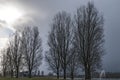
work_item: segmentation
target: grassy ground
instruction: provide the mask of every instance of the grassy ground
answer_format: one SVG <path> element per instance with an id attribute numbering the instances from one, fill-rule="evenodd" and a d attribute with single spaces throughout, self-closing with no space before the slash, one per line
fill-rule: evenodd
<path id="1" fill-rule="evenodd" d="M 43 77 L 45 78 L 40 78 L 36 77 L 38 78 L 17 78 L 19 79 L 15 78 L 0 78 L 0 80 L 58 80 L 54 78 Z"/>

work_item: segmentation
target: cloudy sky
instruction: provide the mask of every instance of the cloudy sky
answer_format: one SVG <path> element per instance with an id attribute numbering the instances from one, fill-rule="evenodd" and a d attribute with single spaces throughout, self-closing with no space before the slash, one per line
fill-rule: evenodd
<path id="1" fill-rule="evenodd" d="M 41 35 L 43 42 L 43 44 L 44 52 L 47 48 L 47 38 L 48 32 L 50 28 L 50 24 L 52 21 L 53 16 L 58 12 L 61 11 L 66 11 L 72 14 L 70 15 L 73 15 L 76 11 L 77 8 L 83 5 L 86 5 L 89 0 L 0 0 L 0 12 L 5 12 L 2 14 L 0 13 L 0 47 L 4 47 L 4 45 L 7 41 L 7 39 L 11 33 L 13 33 L 15 29 L 20 28 L 23 26 L 27 25 L 31 25 L 38 26 L 40 31 L 40 35 Z M 93 1 L 95 5 L 100 12 L 100 13 L 104 15 L 105 23 L 104 27 L 105 33 L 105 44 L 106 54 L 103 59 L 103 68 L 105 71 L 120 72 L 120 62 L 119 64 L 120 58 L 120 19 L 120 0 L 90 0 Z M 46 73 L 47 71 L 46 65 L 44 62 L 41 67 Z M 8 12 L 4 10 L 9 10 L 9 8 L 11 8 L 9 12 Z M 10 16 L 14 17 L 12 20 Z M 14 12 L 16 15 L 11 14 Z M 3 17 L 5 16 L 9 16 L 7 17 Z M 11 11 L 12 10 L 14 11 Z"/>

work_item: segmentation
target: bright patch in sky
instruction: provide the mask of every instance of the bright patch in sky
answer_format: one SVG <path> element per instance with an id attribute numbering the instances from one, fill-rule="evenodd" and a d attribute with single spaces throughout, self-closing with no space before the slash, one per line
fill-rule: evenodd
<path id="1" fill-rule="evenodd" d="M 3 33 L 0 33 L 0 36 L 3 36 L 3 37 L 0 37 L 0 48 L 2 48 L 5 47 L 6 43 L 8 42 L 8 37 L 4 37 L 4 36 L 9 36 L 10 34 L 9 32 L 13 33 L 15 30 L 13 26 L 16 22 L 17 21 L 23 17 L 23 12 L 19 9 L 17 7 L 14 6 L 10 6 L 10 5 L 0 5 L 0 30 L 1 30 L 1 32 L 3 32 Z M 4 33 L 5 35 L 3 35 Z M 12 30 L 10 31 L 10 30 Z M 12 32 L 11 31 L 12 31 Z"/>
<path id="2" fill-rule="evenodd" d="M 4 21 L 8 24 L 12 24 L 18 19 L 21 17 L 23 16 L 21 15 L 23 15 L 21 11 L 14 7 L 10 6 L 7 6 L 0 8 L 0 20 Z"/>
<path id="3" fill-rule="evenodd" d="M 6 45 L 8 41 L 8 38 L 0 38 L 0 44 L 3 46 L 0 46 L 0 49 L 4 48 Z"/>
<path id="4" fill-rule="evenodd" d="M 16 23 L 15 22 L 21 18 L 22 18 L 23 14 L 22 11 L 20 11 L 17 7 L 11 6 L 0 6 L 0 21 L 5 22 L 7 27 L 14 31 L 14 28 L 11 26 Z"/>

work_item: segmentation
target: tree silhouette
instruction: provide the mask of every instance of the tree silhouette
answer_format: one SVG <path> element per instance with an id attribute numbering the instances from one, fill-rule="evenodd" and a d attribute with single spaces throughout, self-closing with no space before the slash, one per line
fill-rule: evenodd
<path id="1" fill-rule="evenodd" d="M 104 19 L 103 21 L 103 16 L 99 14 L 98 10 L 95 8 L 94 4 L 89 2 L 87 6 L 84 6 L 77 9 L 77 14 L 75 16 L 75 21 L 74 25 L 76 28 L 75 35 L 76 45 L 75 43 L 79 57 L 79 61 L 82 67 L 85 71 L 85 79 L 88 80 L 86 79 L 91 79 L 91 72 L 95 70 L 100 68 L 101 66 L 101 57 L 102 57 L 104 52 L 103 45 L 104 41 L 103 36 L 104 38 L 103 31 L 103 25 Z"/>

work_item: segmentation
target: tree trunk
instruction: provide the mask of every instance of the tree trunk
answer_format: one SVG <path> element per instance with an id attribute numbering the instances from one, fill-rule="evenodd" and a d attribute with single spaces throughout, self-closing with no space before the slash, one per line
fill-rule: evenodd
<path id="1" fill-rule="evenodd" d="M 6 77 L 6 71 L 3 71 L 3 76 Z"/>
<path id="2" fill-rule="evenodd" d="M 18 78 L 19 72 L 19 67 L 17 67 L 16 72 L 16 78 Z"/>
<path id="3" fill-rule="evenodd" d="M 29 78 L 33 77 L 31 75 L 31 70 L 29 70 Z"/>
<path id="4" fill-rule="evenodd" d="M 74 80 L 74 75 L 72 70 L 71 75 L 71 80 Z"/>
<path id="5" fill-rule="evenodd" d="M 13 76 L 13 70 L 11 68 L 10 75 L 11 73 L 11 79 Z"/>
<path id="6" fill-rule="evenodd" d="M 59 70 L 57 70 L 57 79 L 59 79 Z"/>
<path id="7" fill-rule="evenodd" d="M 91 80 L 91 71 L 89 67 L 88 70 L 88 78 Z"/>
<path id="8" fill-rule="evenodd" d="M 85 68 L 85 80 L 91 80 L 91 75 L 90 68 Z"/>
<path id="9" fill-rule="evenodd" d="M 66 68 L 64 68 L 64 79 L 66 80 Z"/>

